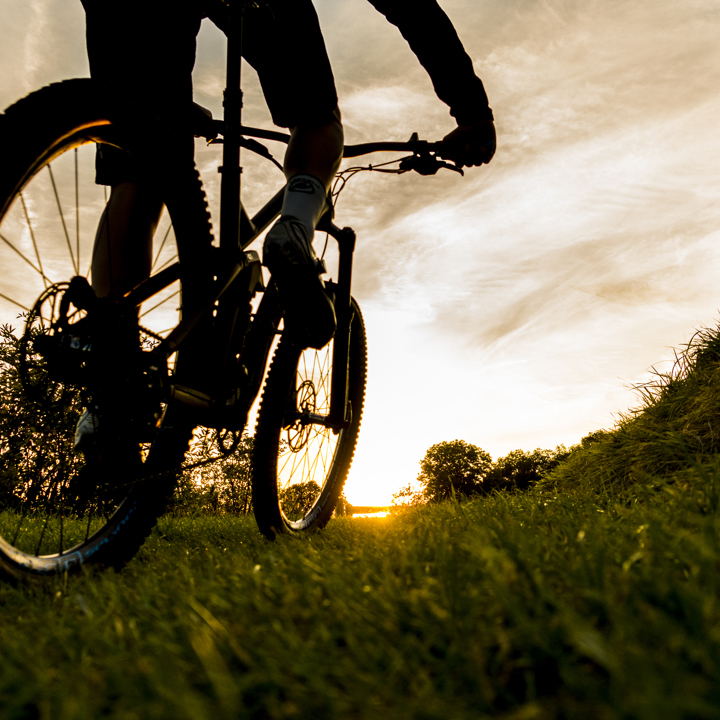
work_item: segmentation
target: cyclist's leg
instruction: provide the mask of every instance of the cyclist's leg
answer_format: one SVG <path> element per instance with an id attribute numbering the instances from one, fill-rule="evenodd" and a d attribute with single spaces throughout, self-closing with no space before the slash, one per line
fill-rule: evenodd
<path id="1" fill-rule="evenodd" d="M 325 200 L 342 158 L 344 136 L 339 108 L 336 108 L 330 120 L 323 124 L 317 124 L 302 122 L 291 128 L 291 137 L 284 160 L 284 170 L 288 183 L 282 211 L 282 215 L 287 215 L 299 218 L 311 237 L 326 207 Z"/>
<path id="2" fill-rule="evenodd" d="M 93 261 L 93 286 L 100 295 L 111 289 L 119 294 L 126 291 L 148 276 L 152 249 L 152 237 L 163 203 L 194 206 L 198 199 L 192 127 L 192 70 L 195 58 L 195 40 L 202 16 L 198 3 L 177 3 L 172 0 L 84 0 L 87 19 L 87 43 L 92 77 L 102 86 L 112 117 L 124 128 L 131 155 L 112 152 L 98 158 L 98 181 L 113 188 L 98 234 Z M 205 242 L 207 226 L 197 228 L 194 239 L 191 227 L 178 244 L 181 272 L 183 314 L 192 314 L 201 302 L 206 301 L 212 281 L 209 243 Z M 205 375 L 204 359 L 207 355 L 207 330 L 200 328 L 185 343 L 179 368 L 186 375 Z M 200 348 L 192 353 L 189 346 L 194 344 Z M 205 218 L 204 207 L 196 215 Z M 155 189 L 162 188 L 162 197 Z"/>
<path id="3" fill-rule="evenodd" d="M 244 56 L 257 71 L 275 125 L 291 129 L 291 139 L 285 158 L 285 173 L 288 180 L 299 174 L 309 174 L 328 190 L 342 158 L 343 132 L 334 79 L 316 12 L 310 0 L 268 0 L 273 14 L 249 15 L 250 32 L 245 35 Z"/>
<path id="4" fill-rule="evenodd" d="M 295 342 L 306 347 L 321 348 L 333 337 L 336 327 L 335 311 L 320 275 L 321 269 L 312 244 L 315 229 L 326 208 L 328 190 L 339 165 L 342 154 L 343 134 L 338 112 L 332 122 L 321 125 L 299 124 L 293 128 L 284 167 L 288 180 L 280 218 L 267 235 L 264 245 L 264 262 L 271 270 L 285 309 L 285 329 L 294 335 Z"/>
<path id="5" fill-rule="evenodd" d="M 319 348 L 328 342 L 335 330 L 335 314 L 318 273 L 317 259 L 311 243 L 315 228 L 325 209 L 327 193 L 342 156 L 343 133 L 333 76 L 316 14 L 310 0 L 270 0 L 272 16 L 259 14 L 252 20 L 260 25 L 246 36 L 245 56 L 258 72 L 263 90 L 275 123 L 292 129 L 292 139 L 285 158 L 285 172 L 288 182 L 281 218 L 269 232 L 264 245 L 264 262 L 271 269 L 285 308 L 285 326 L 300 344 Z"/>
<path id="6" fill-rule="evenodd" d="M 98 157 L 98 182 L 113 188 L 98 234 L 93 261 L 93 288 L 100 294 L 124 292 L 149 275 L 152 233 L 162 208 L 162 202 L 148 177 L 165 188 L 165 180 L 184 168 L 192 171 L 193 161 L 192 133 L 189 127 L 192 102 L 192 72 L 195 54 L 195 39 L 202 15 L 193 3 L 179 4 L 166 0 L 83 0 L 87 22 L 87 44 L 91 75 L 104 90 L 104 98 L 114 119 L 125 127 L 135 159 L 120 152 L 106 152 Z M 163 143 L 154 142 L 153 131 L 162 127 Z"/>
<path id="7" fill-rule="evenodd" d="M 111 192 L 97 230 L 92 261 L 92 287 L 98 297 L 121 294 L 131 289 L 150 276 L 152 260 L 152 241 L 164 206 L 156 193 L 146 185 L 127 180 L 111 186 Z"/>
<path id="8" fill-rule="evenodd" d="M 92 263 L 92 286 L 98 296 L 121 295 L 149 277 L 152 263 L 152 241 L 164 203 L 182 206 L 178 196 L 188 194 L 197 201 L 192 132 L 190 126 L 192 102 L 192 72 L 195 56 L 195 39 L 202 15 L 194 3 L 179 4 L 166 0 L 84 0 L 87 24 L 87 47 L 92 77 L 101 89 L 101 97 L 115 123 L 123 129 L 126 151 L 106 146 L 97 156 L 97 183 L 113 188 L 96 233 Z M 76 449 L 93 448 L 100 412 L 97 393 L 93 393 L 89 407 L 78 422 L 75 440 Z M 137 357 L 139 338 L 138 315 L 123 319 L 116 329 L 115 338 L 119 353 Z M 192 277 L 182 277 L 183 306 L 190 313 L 211 279 L 209 269 L 201 284 Z M 201 262 L 184 262 L 182 266 L 201 274 Z M 188 254 L 188 243 L 178 243 L 181 257 Z M 189 363 L 187 357 L 183 364 L 198 373 L 198 363 Z M 199 231 L 193 240 L 200 246 L 203 233 Z"/>
<path id="9" fill-rule="evenodd" d="M 300 174 L 308 174 L 316 178 L 329 190 L 342 158 L 344 137 L 339 108 L 336 108 L 331 121 L 322 125 L 300 124 L 291 129 L 291 137 L 284 160 L 284 171 L 288 179 Z"/>

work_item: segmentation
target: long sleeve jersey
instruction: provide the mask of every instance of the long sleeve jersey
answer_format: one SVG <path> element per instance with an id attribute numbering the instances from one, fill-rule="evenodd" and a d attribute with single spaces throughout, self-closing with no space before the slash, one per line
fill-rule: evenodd
<path id="1" fill-rule="evenodd" d="M 438 97 L 450 107 L 451 114 L 459 124 L 469 124 L 493 118 L 486 93 L 482 82 L 475 73 L 472 62 L 465 50 L 451 21 L 435 0 L 367 0 L 392 23 L 397 27 L 429 75 Z"/>

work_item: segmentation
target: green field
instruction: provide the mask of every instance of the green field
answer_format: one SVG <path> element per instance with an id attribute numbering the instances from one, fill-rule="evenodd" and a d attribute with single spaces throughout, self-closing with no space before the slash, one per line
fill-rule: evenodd
<path id="1" fill-rule="evenodd" d="M 720 355 L 717 334 L 708 334 L 681 356 L 677 370 L 644 390 L 644 408 L 621 418 L 616 430 L 587 437 L 545 480 L 526 493 L 510 492 L 407 509 L 381 519 L 337 518 L 321 533 L 299 540 L 264 541 L 251 519 L 228 516 L 166 517 L 124 573 L 64 579 L 47 588 L 0 587 L 0 705 L 2 718 L 352 718 L 357 719 L 598 718 L 679 719 L 720 717 Z"/>
<path id="2" fill-rule="evenodd" d="M 1 587 L 0 692 L 3 718 L 231 718 L 416 718 L 541 717 L 658 718 L 720 717 L 720 552 L 717 507 L 706 507 L 704 493 L 664 494 L 638 504 L 538 493 L 427 507 L 383 519 L 337 519 L 321 536 L 269 544 L 260 537 L 251 520 L 227 518 L 167 519 L 124 573 L 59 581 L 49 592 Z"/>

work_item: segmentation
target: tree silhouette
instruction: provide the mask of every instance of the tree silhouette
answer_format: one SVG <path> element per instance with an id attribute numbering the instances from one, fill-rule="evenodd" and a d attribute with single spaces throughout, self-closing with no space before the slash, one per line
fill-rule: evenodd
<path id="1" fill-rule="evenodd" d="M 554 450 L 545 450 L 538 448 L 531 452 L 518 449 L 511 452 L 496 461 L 484 479 L 482 488 L 483 492 L 489 492 L 493 490 L 526 490 L 531 486 L 569 454 L 566 448 L 561 445 Z"/>
<path id="2" fill-rule="evenodd" d="M 482 486 L 482 481 L 492 465 L 492 457 L 480 448 L 465 441 L 456 439 L 439 443 L 430 447 L 421 463 L 421 471 L 417 479 L 423 486 L 422 494 L 427 502 L 435 502 L 478 492 Z"/>

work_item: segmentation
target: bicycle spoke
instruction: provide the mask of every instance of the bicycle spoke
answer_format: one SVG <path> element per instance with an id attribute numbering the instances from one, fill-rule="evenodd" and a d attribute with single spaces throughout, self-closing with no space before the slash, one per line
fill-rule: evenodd
<path id="1" fill-rule="evenodd" d="M 154 271 L 158 261 L 159 261 L 160 255 L 162 251 L 169 236 L 170 232 L 172 228 L 172 224 L 170 224 L 165 234 L 158 250 L 155 258 L 152 264 L 152 268 Z"/>
<path id="2" fill-rule="evenodd" d="M 61 509 L 59 528 L 59 533 L 58 554 L 62 555 L 64 551 L 63 534 L 64 536 L 64 509 Z"/>
<path id="3" fill-rule="evenodd" d="M 22 309 L 23 311 L 29 313 L 31 309 L 25 306 L 13 299 L 2 293 L 0 293 L 0 298 L 2 298 L 15 305 Z"/>
<path id="4" fill-rule="evenodd" d="M 177 290 L 177 291 L 160 301 L 155 305 L 149 309 L 142 312 L 140 316 L 141 318 L 147 315 L 156 309 L 160 307 L 166 303 L 170 300 L 180 295 L 181 290 Z"/>
<path id="5" fill-rule="evenodd" d="M 178 258 L 176 253 L 175 255 L 164 262 L 160 267 L 156 268 L 156 274 L 171 264 L 177 261 Z"/>
<path id="6" fill-rule="evenodd" d="M 66 223 L 55 181 L 51 165 L 48 163 L 47 167 L 50 177 L 57 206 L 58 211 L 65 236 L 68 249 L 75 274 L 79 274 L 79 267 L 73 251 L 72 245 Z"/>
<path id="7" fill-rule="evenodd" d="M 303 475 L 310 481 L 315 481 L 315 472 L 317 468 L 317 464 L 319 460 L 319 453 L 311 454 L 310 450 L 312 449 L 313 443 L 312 441 L 309 445 L 308 450 L 305 454 L 305 461 L 307 472 Z"/>
<path id="8" fill-rule="evenodd" d="M 313 473 L 315 473 L 319 467 L 325 470 L 327 466 L 326 461 L 329 450 L 329 439 L 326 434 L 325 430 L 324 430 L 316 434 L 316 441 L 319 449 L 315 455 L 315 460 L 313 464 Z M 321 487 L 324 483 L 324 479 L 322 483 L 318 483 Z"/>
<path id="9" fill-rule="evenodd" d="M 295 453 L 286 453 L 284 461 L 281 466 L 278 467 L 278 479 L 282 478 L 287 467 L 288 461 L 289 463 Z M 287 482 L 283 487 L 283 488 L 287 487 Z M 282 458 L 282 455 L 279 457 Z"/>
<path id="10" fill-rule="evenodd" d="M 35 549 L 35 555 L 39 555 L 42 544 L 49 520 L 46 515 L 45 521 L 43 525 L 39 540 Z"/>
<path id="11" fill-rule="evenodd" d="M 292 484 L 291 481 L 296 469 L 297 453 L 289 452 L 283 464 L 278 473 L 279 478 L 283 475 L 288 468 L 288 463 L 290 463 L 288 478 L 283 485 L 283 489 L 287 489 Z"/>
<path id="12" fill-rule="evenodd" d="M 27 510 L 25 505 L 23 505 L 23 509 L 11 542 L 12 542 L 13 546 L 16 542 L 23 524 L 24 519 L 25 519 L 27 514 Z"/>
<path id="13" fill-rule="evenodd" d="M 20 197 L 26 221 L 31 238 L 38 264 L 37 266 L 25 256 L 25 254 L 21 251 L 10 241 L 4 235 L 0 234 L 0 238 L 4 242 L 14 251 L 43 278 L 46 289 L 50 283 L 43 270 L 42 263 L 37 244 L 33 227 L 24 197 L 20 192 Z"/>
<path id="14" fill-rule="evenodd" d="M 79 191 L 78 151 L 78 148 L 74 148 L 74 165 L 75 187 L 75 203 L 76 225 L 76 247 L 77 267 L 77 271 L 79 274 L 80 260 L 80 214 Z"/>

